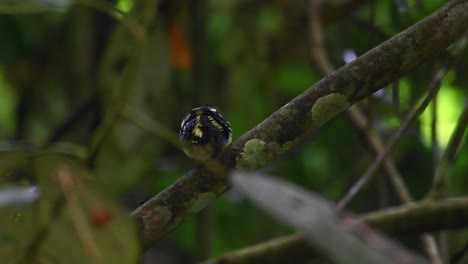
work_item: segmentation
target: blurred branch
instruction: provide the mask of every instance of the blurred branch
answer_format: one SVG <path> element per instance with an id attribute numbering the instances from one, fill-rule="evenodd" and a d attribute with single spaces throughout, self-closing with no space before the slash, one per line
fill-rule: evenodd
<path id="1" fill-rule="evenodd" d="M 205 100 L 213 102 L 215 94 L 212 89 L 212 76 L 210 66 L 210 43 L 207 37 L 207 15 L 211 5 L 209 1 L 205 0 L 199 0 L 197 1 L 190 1 L 188 6 L 189 10 L 191 27 L 193 58 L 193 91 L 197 91 L 195 101 L 198 102 L 205 98 Z M 195 241 L 197 241 L 194 251 L 196 260 L 201 261 L 211 256 L 215 228 L 215 214 L 213 206 L 208 206 L 195 217 Z"/>
<path id="2" fill-rule="evenodd" d="M 215 258 L 204 261 L 202 264 L 248 264 L 267 263 L 271 264 L 294 263 L 304 263 L 308 260 L 319 257 L 319 253 L 308 245 L 302 238 L 301 236 L 297 234 L 277 238 L 258 244 L 237 250 Z"/>
<path id="3" fill-rule="evenodd" d="M 242 136 L 217 156 L 220 163 L 229 168 L 239 168 L 258 169 L 264 166 L 298 143 L 304 135 L 317 129 L 351 105 L 368 96 L 415 68 L 425 60 L 441 52 L 462 35 L 468 25 L 468 18 L 465 14 L 468 4 L 468 0 L 457 0 L 449 2 L 428 17 L 363 55 L 351 63 L 344 66 L 325 78 L 278 110 L 257 126 Z M 141 233 L 144 246 L 149 247 L 186 219 L 199 211 L 229 188 L 228 182 L 203 168 L 199 167 L 189 172 L 172 185 L 133 211 L 131 215 L 141 223 Z"/>
<path id="4" fill-rule="evenodd" d="M 205 259 L 212 255 L 213 241 L 214 236 L 216 228 L 215 223 L 216 225 L 215 211 L 213 206 L 208 206 L 198 213 L 196 217 L 195 230 L 195 237 L 196 245 L 194 251 L 197 262 Z"/>
<path id="5" fill-rule="evenodd" d="M 361 219 L 371 226 L 388 234 L 397 235 L 406 235 L 445 230 L 450 230 L 464 228 L 468 227 L 468 197 L 463 197 L 434 202 L 429 202 L 425 200 L 395 207 L 388 208 L 362 215 Z"/>
<path id="6" fill-rule="evenodd" d="M 210 66 L 210 43 L 208 39 L 206 30 L 207 26 L 207 17 L 208 11 L 211 5 L 208 0 L 200 0 L 196 1 L 189 1 L 190 25 L 193 59 L 193 71 L 192 75 L 193 79 L 193 87 L 194 91 L 197 91 L 195 101 L 198 102 L 202 100 L 202 98 L 209 102 L 214 101 L 214 96 L 211 83 L 212 77 Z"/>
<path id="7" fill-rule="evenodd" d="M 443 230 L 450 230 L 468 227 L 468 197 L 460 198 L 434 202 L 421 201 L 382 210 L 363 215 L 359 218 L 370 226 L 390 235 L 405 235 L 425 233 Z M 278 238 L 242 249 L 227 254 L 204 262 L 204 264 L 231 264 L 240 263 L 244 264 L 255 263 L 286 263 L 292 255 L 296 256 L 301 259 L 295 259 L 295 263 L 302 263 L 315 257 L 319 257 L 318 253 L 313 248 L 309 247 L 305 240 L 297 234 L 287 236 Z M 297 252 L 299 255 L 291 254 L 291 252 Z"/>
<path id="8" fill-rule="evenodd" d="M 63 193 L 65 199 L 70 212 L 71 218 L 77 234 L 86 253 L 90 255 L 95 262 L 96 263 L 103 263 L 102 255 L 96 244 L 95 240 L 91 234 L 86 215 L 85 214 L 79 204 L 79 200 L 76 193 L 76 188 L 79 183 L 77 178 L 72 175 L 69 169 L 64 167 L 57 170 L 56 180 Z"/>
<path id="9" fill-rule="evenodd" d="M 144 114 L 137 111 L 132 110 L 128 107 L 126 107 L 121 111 L 121 116 L 128 121 L 133 123 L 137 126 L 150 133 L 156 135 L 154 136 L 159 137 L 170 143 L 178 148 L 181 148 L 179 139 L 172 130 L 160 123 L 150 118 Z"/>
<path id="10" fill-rule="evenodd" d="M 331 64 L 327 56 L 325 46 L 326 45 L 323 30 L 322 17 L 321 17 L 323 1 L 321 0 L 310 0 L 308 6 L 308 33 L 310 45 L 309 44 L 310 54 L 310 58 L 314 66 L 316 66 L 321 74 L 324 76 L 331 74 L 335 68 Z"/>
<path id="11" fill-rule="evenodd" d="M 134 45 L 128 57 L 122 58 L 128 61 L 122 74 L 122 78 L 119 89 L 114 97 L 101 124 L 95 132 L 86 157 L 88 163 L 94 159 L 101 146 L 112 130 L 119 119 L 120 113 L 125 106 L 128 98 L 130 96 L 134 81 L 138 71 L 138 67 L 146 41 L 146 32 L 148 27 L 156 12 L 157 0 L 148 0 L 146 1 L 135 2 L 137 6 L 134 8 L 134 14 L 139 20 L 141 24 L 137 36 L 136 34 Z M 142 4 L 138 6 L 138 3 Z"/>
<path id="12" fill-rule="evenodd" d="M 82 121 L 86 116 L 88 114 L 94 110 L 96 110 L 96 105 L 98 102 L 96 94 L 85 100 L 75 109 L 71 112 L 67 118 L 60 123 L 56 128 L 52 130 L 46 141 L 49 144 L 58 141 L 63 138 L 66 134 L 76 128 L 77 126 L 82 125 Z"/>

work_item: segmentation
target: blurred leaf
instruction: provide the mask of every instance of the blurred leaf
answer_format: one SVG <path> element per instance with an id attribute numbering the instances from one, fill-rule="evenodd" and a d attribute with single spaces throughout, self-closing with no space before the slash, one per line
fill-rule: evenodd
<path id="1" fill-rule="evenodd" d="M 18 14 L 25 13 L 35 13 L 51 11 L 64 11 L 71 5 L 72 1 L 70 0 L 0 0 L 0 13 Z"/>
<path id="2" fill-rule="evenodd" d="M 379 245 L 364 244 L 363 241 L 353 236 L 346 230 L 345 225 L 336 213 L 334 205 L 322 198 L 284 181 L 256 173 L 238 172 L 232 174 L 232 183 L 243 192 L 255 203 L 278 219 L 297 229 L 311 245 L 336 263 L 349 263 L 351 259 L 356 263 L 426 263 L 425 261 L 395 246 L 367 229 L 364 235 L 371 236 L 372 241 L 379 241 Z M 355 219 L 346 218 L 347 228 L 352 228 L 350 222 L 358 223 Z M 379 246 L 379 251 L 375 250 L 375 246 Z"/>
<path id="3" fill-rule="evenodd" d="M 119 0 L 116 5 L 117 9 L 125 13 L 129 12 L 134 6 L 134 0 Z"/>
<path id="4" fill-rule="evenodd" d="M 119 206 L 117 202 L 109 198 L 98 183 L 92 179 L 86 170 L 74 162 L 58 155 L 38 153 L 34 154 L 15 152 L 1 152 L 0 157 L 0 168 L 6 166 L 13 170 L 30 172 L 41 189 L 42 196 L 31 206 L 22 209 L 14 208 L 0 208 L 0 258 L 7 263 L 136 263 L 140 254 L 140 248 L 135 228 L 128 217 L 128 213 Z M 8 165 L 10 156 L 14 160 L 18 160 L 18 154 L 22 154 L 23 160 L 22 165 L 15 168 Z M 1 178 L 7 177 L 2 170 Z"/>
<path id="5" fill-rule="evenodd" d="M 218 42 L 222 43 L 225 37 L 226 33 L 232 25 L 233 21 L 233 18 L 229 11 L 222 10 L 217 10 L 217 12 L 214 12 L 210 13 L 210 19 L 211 23 L 207 24 L 208 28 L 209 36 L 217 42 Z M 220 1 L 215 1 L 218 2 L 222 2 Z"/>
<path id="6" fill-rule="evenodd" d="M 259 31 L 265 33 L 275 33 L 281 30 L 281 26 L 282 27 L 284 23 L 284 19 L 282 14 L 280 10 L 276 8 L 274 8 L 270 6 L 265 6 L 259 9 L 258 20 Z"/>

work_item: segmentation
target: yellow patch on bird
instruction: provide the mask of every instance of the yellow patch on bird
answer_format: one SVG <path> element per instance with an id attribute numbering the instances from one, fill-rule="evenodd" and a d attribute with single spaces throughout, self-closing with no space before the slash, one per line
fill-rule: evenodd
<path id="1" fill-rule="evenodd" d="M 203 131 L 199 128 L 199 124 L 197 124 L 192 131 L 192 133 L 196 136 L 200 138 L 203 137 Z"/>
<path id="2" fill-rule="evenodd" d="M 203 131 L 201 130 L 200 117 L 201 116 L 196 116 L 197 122 L 197 123 L 194 127 L 192 131 L 193 134 L 198 137 L 201 138 L 203 137 Z"/>

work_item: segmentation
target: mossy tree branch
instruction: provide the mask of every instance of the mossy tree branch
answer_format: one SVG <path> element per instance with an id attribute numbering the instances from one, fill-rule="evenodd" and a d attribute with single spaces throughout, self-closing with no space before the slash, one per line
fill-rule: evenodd
<path id="1" fill-rule="evenodd" d="M 424 61 L 440 53 L 463 34 L 468 26 L 468 17 L 465 13 L 468 9 L 468 0 L 452 0 L 423 20 L 371 50 L 354 61 L 337 70 L 291 101 L 244 135 L 218 155 L 217 160 L 228 168 L 237 168 L 260 169 L 299 142 L 304 135 L 317 129 L 351 105 L 366 97 L 414 69 Z M 226 178 L 218 177 L 206 169 L 198 168 L 189 172 L 179 180 L 135 210 L 131 215 L 140 221 L 143 243 L 147 248 L 158 241 L 161 237 L 180 224 L 188 217 L 196 213 L 229 188 Z"/>

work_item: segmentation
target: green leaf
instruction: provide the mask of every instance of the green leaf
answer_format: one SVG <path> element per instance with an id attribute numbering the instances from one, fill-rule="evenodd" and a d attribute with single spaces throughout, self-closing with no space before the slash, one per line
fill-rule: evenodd
<path id="1" fill-rule="evenodd" d="M 41 194 L 38 201 L 27 207 L 7 208 L 0 208 L 0 259 L 6 263 L 132 263 L 137 263 L 141 250 L 137 237 L 136 229 L 128 216 L 128 212 L 122 209 L 116 201 L 107 195 L 104 188 L 91 178 L 88 171 L 75 162 L 55 154 L 16 152 L 1 152 L 0 157 L 0 168 L 9 167 L 8 171 L 2 170 L 1 179 L 17 179 L 18 173 L 28 174 L 41 190 Z M 9 161 L 15 161 L 16 167 L 9 165 Z"/>

